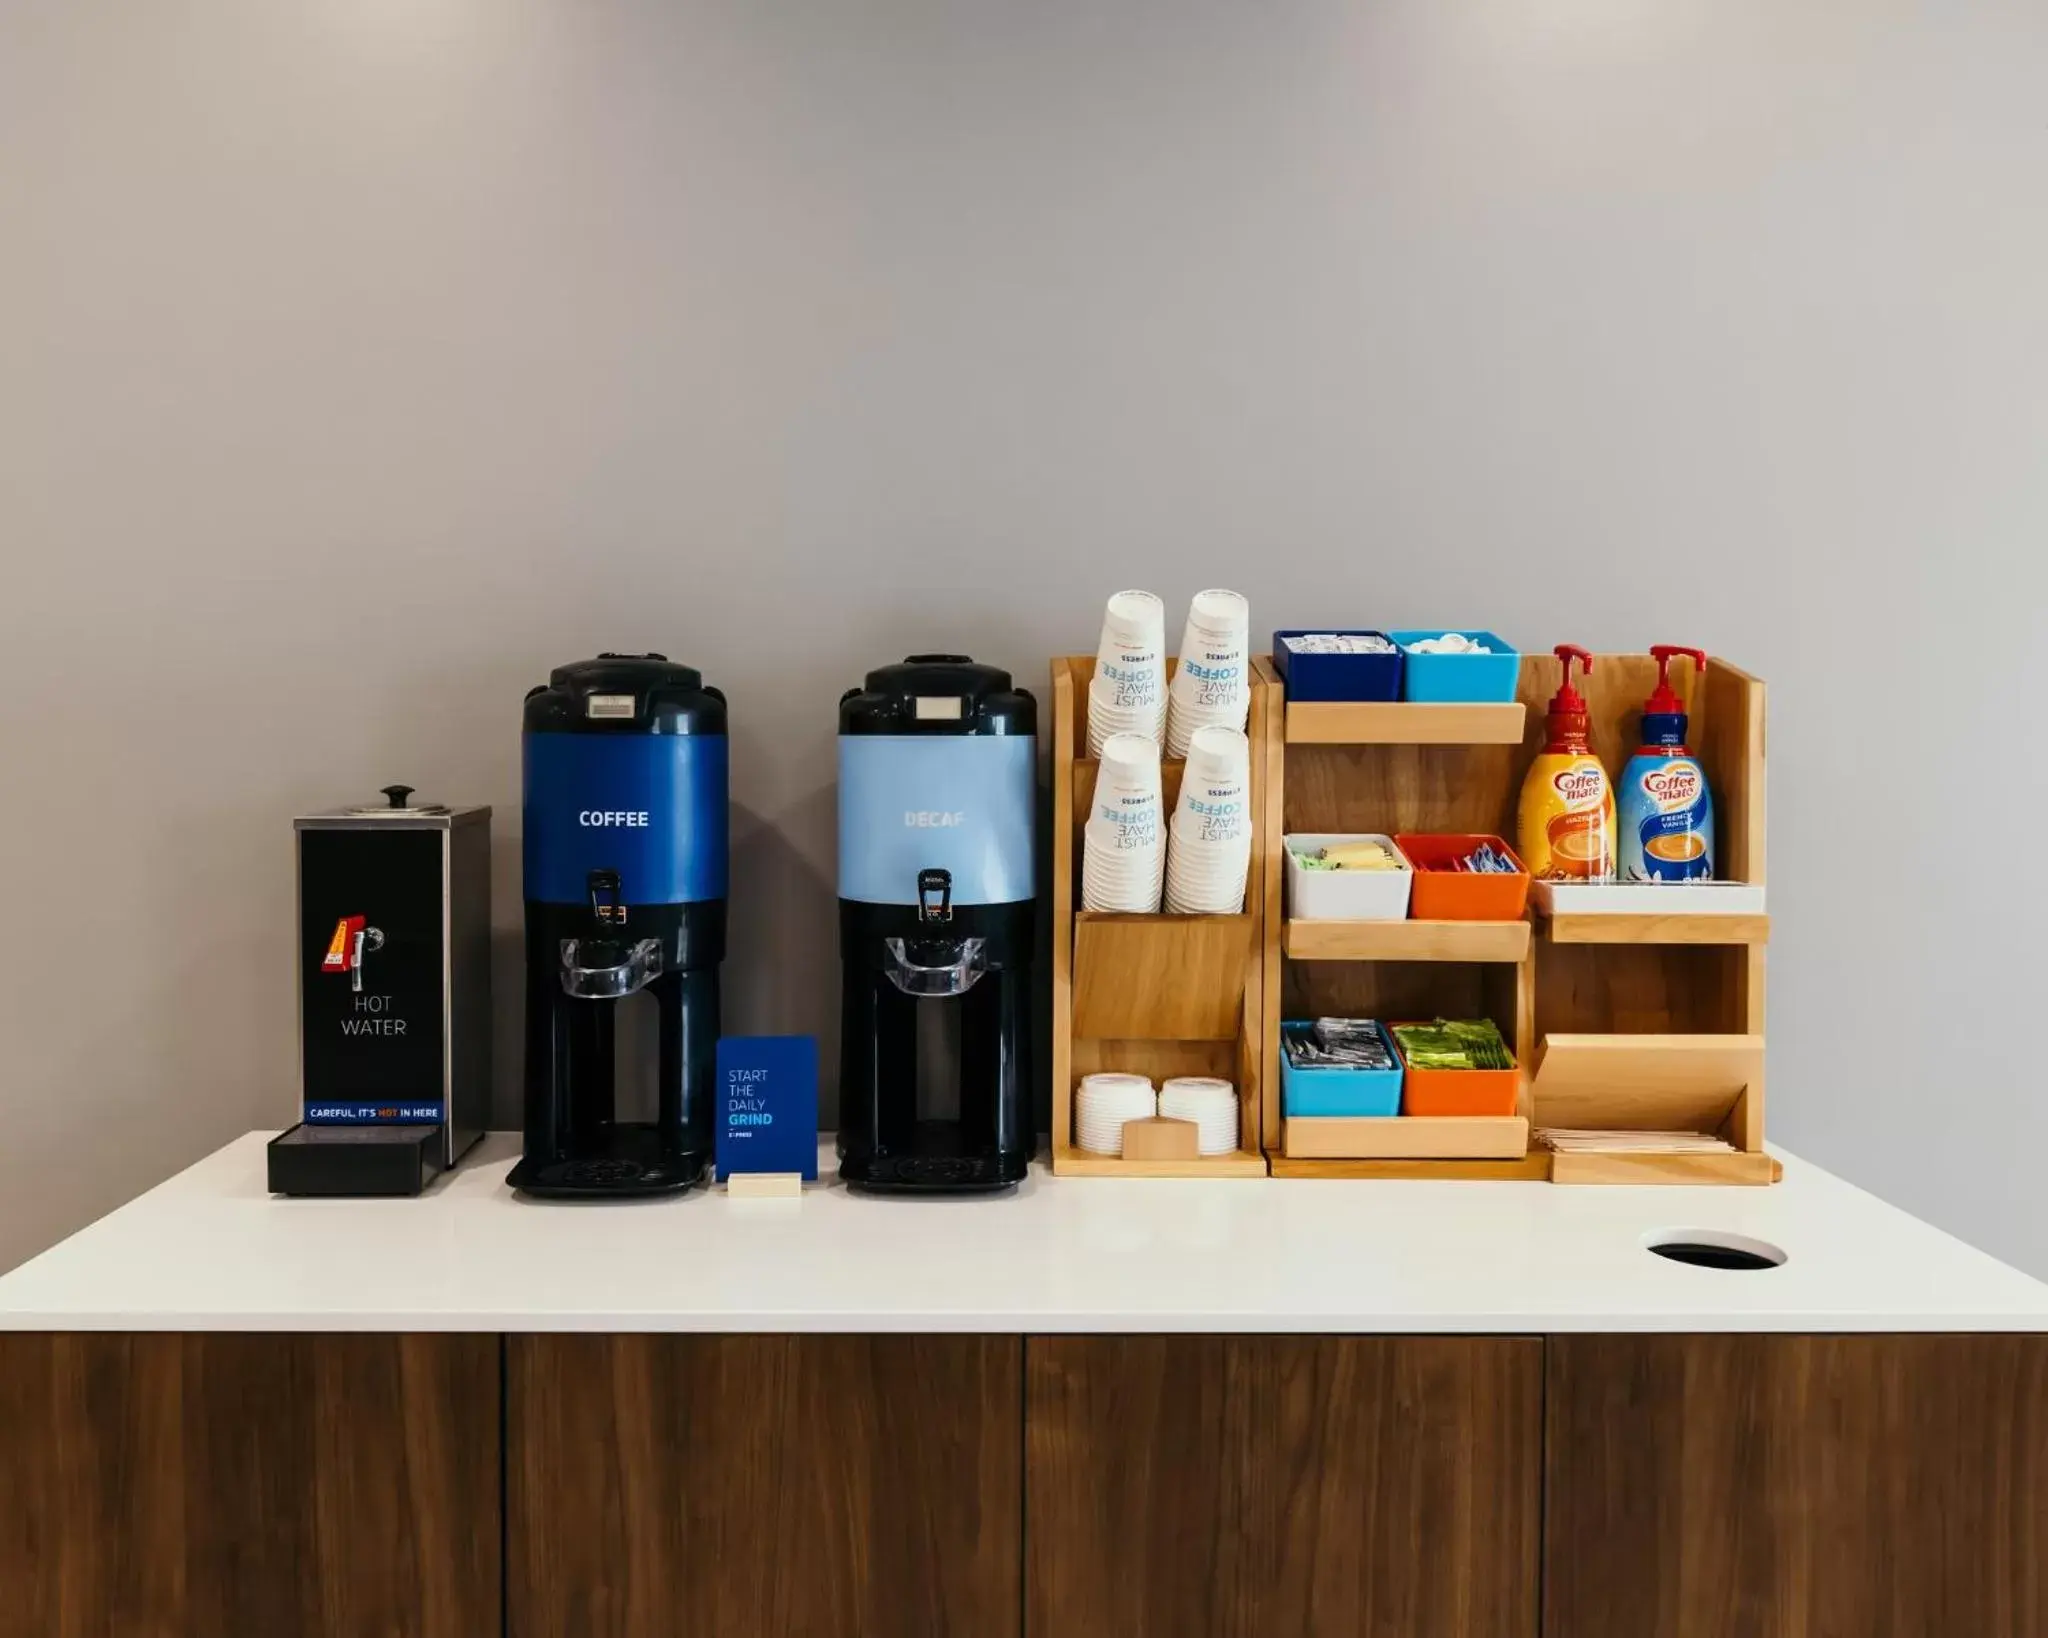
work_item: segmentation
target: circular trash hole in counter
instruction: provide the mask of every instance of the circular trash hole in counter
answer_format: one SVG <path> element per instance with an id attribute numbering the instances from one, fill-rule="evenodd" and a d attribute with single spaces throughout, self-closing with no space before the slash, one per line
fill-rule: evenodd
<path id="1" fill-rule="evenodd" d="M 1786 1263 L 1788 1253 L 1767 1241 L 1715 1230 L 1681 1229 L 1654 1232 L 1644 1237 L 1644 1247 L 1653 1254 L 1689 1266 L 1728 1271 L 1768 1270 Z"/>

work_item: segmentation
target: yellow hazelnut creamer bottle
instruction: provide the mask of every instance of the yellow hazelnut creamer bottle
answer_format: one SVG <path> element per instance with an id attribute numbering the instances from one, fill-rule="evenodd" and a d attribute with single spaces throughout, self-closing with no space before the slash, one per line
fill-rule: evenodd
<path id="1" fill-rule="evenodd" d="M 1553 649 L 1563 668 L 1563 685 L 1549 703 L 1546 746 L 1531 766 L 1522 786 L 1518 815 L 1518 845 L 1523 860 L 1534 878 L 1556 881 L 1612 882 L 1616 875 L 1614 795 L 1606 771 L 1589 745 L 1587 704 L 1572 684 L 1572 666 L 1575 661 L 1589 674 L 1594 657 L 1580 646 L 1567 644 Z"/>

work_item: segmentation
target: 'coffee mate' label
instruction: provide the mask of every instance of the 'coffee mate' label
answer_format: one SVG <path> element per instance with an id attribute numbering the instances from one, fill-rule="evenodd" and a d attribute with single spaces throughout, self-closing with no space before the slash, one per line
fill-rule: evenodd
<path id="1" fill-rule="evenodd" d="M 1712 880 L 1713 876 L 1713 814 L 1709 787 L 1697 762 L 1684 757 L 1636 759 L 1624 776 L 1620 817 L 1623 879 L 1643 882 Z"/>

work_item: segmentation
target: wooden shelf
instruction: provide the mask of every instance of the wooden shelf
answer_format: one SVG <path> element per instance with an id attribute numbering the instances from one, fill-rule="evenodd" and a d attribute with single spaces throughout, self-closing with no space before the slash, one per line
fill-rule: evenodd
<path id="1" fill-rule="evenodd" d="M 1560 1184 L 1595 1185 L 1645 1185 L 1698 1184 L 1744 1186 L 1769 1186 L 1782 1177 L 1782 1164 L 1765 1151 L 1697 1154 L 1560 1153 L 1551 1155 L 1553 1181 Z"/>
<path id="2" fill-rule="evenodd" d="M 1288 704 L 1285 709 L 1285 741 L 1290 744 L 1359 745 L 1380 744 L 1449 745 L 1481 744 L 1518 746 L 1524 738 L 1526 710 L 1522 703 L 1438 704 L 1389 702 L 1308 702 Z"/>
<path id="3" fill-rule="evenodd" d="M 1527 920 L 1503 921 L 1350 921 L 1290 919 L 1283 933 L 1285 955 L 1295 960 L 1355 960 L 1477 962 L 1520 962 L 1530 949 L 1531 928 Z"/>
<path id="4" fill-rule="evenodd" d="M 1264 1155 L 1241 1149 L 1233 1153 L 1186 1160 L 1129 1160 L 1084 1150 L 1068 1145 L 1056 1145 L 1052 1155 L 1057 1176 L 1084 1176 L 1162 1178 L 1265 1178 L 1269 1172 Z"/>
<path id="5" fill-rule="evenodd" d="M 1285 1117 L 1280 1151 L 1288 1159 L 1522 1160 L 1529 1151 L 1530 1126 L 1525 1117 L 1438 1117 L 1397 1115 L 1389 1117 Z"/>
<path id="6" fill-rule="evenodd" d="M 1386 1152 L 1378 1132 L 1361 1125 L 1355 1137 L 1304 1125 L 1290 1147 L 1276 1063 L 1267 1065 L 1261 1126 L 1274 1177 L 1740 1183 L 1772 1181 L 1777 1169 L 1764 1150 L 1764 991 L 1767 948 L 1763 683 L 1718 658 L 1674 681 L 1690 717 L 1691 741 L 1717 795 L 1716 882 L 1679 885 L 1533 884 L 1529 923 L 1313 921 L 1284 915 L 1285 836 L 1295 834 L 1497 832 L 1512 813 L 1534 746 L 1528 736 L 1562 683 L 1559 662 L 1549 654 L 1523 656 L 1515 704 L 1289 703 L 1268 659 L 1255 662 L 1268 699 L 1263 948 L 1264 1051 L 1277 1061 L 1281 1020 L 1290 1016 L 1493 1017 L 1526 1074 L 1518 1112 L 1536 1126 L 1714 1131 L 1737 1148 L 1732 1156 L 1564 1157 L 1540 1148 L 1523 1159 L 1430 1157 Z M 1581 684 L 1594 742 L 1616 748 L 1637 743 L 1642 702 L 1657 685 L 1658 663 L 1646 654 L 1604 654 Z"/>
<path id="7" fill-rule="evenodd" d="M 1641 914 L 1567 913 L 1546 918 L 1551 941 L 1558 943 L 1672 945 L 1677 944 L 1724 945 L 1761 945 L 1768 942 L 1770 922 L 1768 914 L 1727 914 L 1645 913 Z"/>
<path id="8" fill-rule="evenodd" d="M 1521 1159 L 1490 1160 L 1398 1159 L 1331 1159 L 1291 1160 L 1280 1154 L 1271 1156 L 1271 1175 L 1277 1178 L 1308 1178 L 1342 1180 L 1549 1182 L 1553 1157 L 1548 1151 L 1538 1150 Z"/>

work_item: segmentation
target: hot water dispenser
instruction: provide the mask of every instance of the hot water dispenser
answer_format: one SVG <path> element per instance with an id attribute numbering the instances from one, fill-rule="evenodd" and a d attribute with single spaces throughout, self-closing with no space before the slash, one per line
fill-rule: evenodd
<path id="1" fill-rule="evenodd" d="M 291 1195 L 414 1195 L 461 1157 L 487 1126 L 491 1094 L 490 807 L 415 802 L 410 785 L 384 786 L 384 800 L 301 817 L 295 821 L 298 857 L 297 949 L 301 1062 L 301 1122 L 268 1146 L 270 1190 Z"/>

